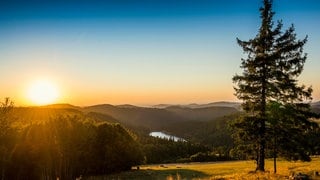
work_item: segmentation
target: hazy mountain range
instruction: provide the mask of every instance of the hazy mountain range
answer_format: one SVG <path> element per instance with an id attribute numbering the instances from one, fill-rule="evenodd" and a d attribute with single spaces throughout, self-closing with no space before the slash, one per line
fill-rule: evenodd
<path id="1" fill-rule="evenodd" d="M 102 105 L 98 105 L 81 108 L 83 112 L 93 112 L 110 115 L 116 119 L 121 123 L 130 127 L 139 128 L 144 128 L 149 129 L 152 131 L 157 130 L 161 130 L 171 124 L 179 122 L 192 121 L 207 121 L 211 120 L 231 114 L 238 112 L 237 108 L 231 107 L 222 107 L 216 106 L 200 108 L 192 108 L 181 106 L 169 106 L 165 108 L 150 108 L 124 105 L 116 106 L 106 104 Z"/>
<path id="2" fill-rule="evenodd" d="M 198 104 L 194 103 L 185 105 L 180 105 L 164 104 L 160 104 L 152 106 L 152 107 L 157 108 L 167 108 L 171 106 L 176 106 L 188 108 L 200 108 L 217 107 L 233 107 L 239 109 L 241 104 L 241 103 L 236 102 L 220 101 L 219 102 L 215 102 L 206 104 Z"/>
<path id="3" fill-rule="evenodd" d="M 31 123 L 36 122 L 41 122 L 62 116 L 67 116 L 72 117 L 77 116 L 92 121 L 106 121 L 112 123 L 118 123 L 138 133 L 147 134 L 153 131 L 162 131 L 188 139 L 193 139 L 197 141 L 209 141 L 207 143 L 216 143 L 210 140 L 216 138 L 227 138 L 226 134 L 227 122 L 237 117 L 240 111 L 240 103 L 234 102 L 213 102 L 215 103 L 203 104 L 173 105 L 168 104 L 166 105 L 162 104 L 149 107 L 141 107 L 127 104 L 121 105 L 117 105 L 103 104 L 84 107 L 75 106 L 68 104 L 58 104 L 36 107 L 20 107 L 14 108 L 16 119 L 22 122 L 27 122 Z M 312 105 L 312 111 L 320 113 L 320 102 L 314 102 Z"/>
<path id="4" fill-rule="evenodd" d="M 203 104 L 175 105 L 158 105 L 150 107 L 140 107 L 128 104 L 120 105 L 103 104 L 84 107 L 81 107 L 68 104 L 55 104 L 37 107 L 18 107 L 14 109 L 18 119 L 25 122 L 43 121 L 61 116 L 76 116 L 74 115 L 83 116 L 91 120 L 98 120 L 119 123 L 129 128 L 146 131 L 157 131 L 168 130 L 172 124 L 178 124 L 192 121 L 195 122 L 200 122 L 211 121 L 221 117 L 239 112 L 239 103 L 225 102 L 215 102 L 217 103 Z"/>
<path id="5" fill-rule="evenodd" d="M 172 123 L 190 121 L 209 121 L 239 112 L 241 104 L 237 102 L 230 102 L 223 101 L 219 102 L 215 102 L 206 104 L 192 104 L 182 105 L 160 104 L 149 107 L 141 107 L 128 104 L 118 105 L 103 104 L 81 107 L 68 104 L 55 104 L 37 107 L 19 108 L 22 113 L 22 108 L 25 112 L 32 110 L 31 114 L 44 117 L 50 114 L 50 116 L 55 116 L 58 114 L 76 114 L 80 113 L 105 120 L 109 119 L 113 122 L 118 122 L 126 126 L 133 127 L 147 128 L 151 130 L 158 130 Z M 311 103 L 311 107 L 314 112 L 320 113 L 320 101 Z M 26 115 L 26 117 L 30 116 L 30 112 Z M 47 115 L 43 115 L 45 111 Z"/>

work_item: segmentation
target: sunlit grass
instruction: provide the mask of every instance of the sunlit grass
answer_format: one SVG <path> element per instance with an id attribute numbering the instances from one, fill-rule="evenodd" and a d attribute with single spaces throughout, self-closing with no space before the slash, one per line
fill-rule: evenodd
<path id="1" fill-rule="evenodd" d="M 139 167 L 139 170 L 135 170 L 114 174 L 108 176 L 92 177 L 88 179 L 165 179 L 169 180 L 173 179 L 177 180 L 182 179 L 288 179 L 292 173 L 302 173 L 307 174 L 314 179 L 320 179 L 320 176 L 315 176 L 315 172 L 320 172 L 320 157 L 316 157 L 318 158 L 313 158 L 313 161 L 309 162 L 303 162 L 299 161 L 295 162 L 290 162 L 283 160 L 277 160 L 277 174 L 273 174 L 273 160 L 266 160 L 266 173 L 258 173 L 254 171 L 255 167 L 254 161 L 236 161 L 228 162 L 206 163 L 197 163 L 175 164 L 151 165 L 144 165 Z"/>

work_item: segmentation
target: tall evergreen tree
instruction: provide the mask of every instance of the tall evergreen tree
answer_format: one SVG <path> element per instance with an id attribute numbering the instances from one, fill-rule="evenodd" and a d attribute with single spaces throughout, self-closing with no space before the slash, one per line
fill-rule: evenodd
<path id="1" fill-rule="evenodd" d="M 256 154 L 257 166 L 256 170 L 265 171 L 265 159 L 267 139 L 267 134 L 271 134 L 268 126 L 275 124 L 269 122 L 267 105 L 272 102 L 276 102 L 286 107 L 301 109 L 304 100 L 311 100 L 311 95 L 312 91 L 311 87 L 307 88 L 298 84 L 297 78 L 301 73 L 307 56 L 303 52 L 303 46 L 307 41 L 307 37 L 301 40 L 297 40 L 293 25 L 283 32 L 281 31 L 283 24 L 279 20 L 274 28 L 272 5 L 272 0 L 263 0 L 263 5 L 260 9 L 261 25 L 258 33 L 255 38 L 245 41 L 237 39 L 238 43 L 246 54 L 248 58 L 242 59 L 241 67 L 243 71 L 242 75 L 235 75 L 232 80 L 236 85 L 235 90 L 235 94 L 239 99 L 243 100 L 243 109 L 247 112 L 241 122 L 237 123 L 238 130 L 242 133 L 241 139 L 245 141 L 255 148 L 254 151 Z M 295 119 L 294 111 L 290 111 L 292 114 L 291 118 Z M 283 120 L 288 118 L 281 118 L 277 121 Z"/>

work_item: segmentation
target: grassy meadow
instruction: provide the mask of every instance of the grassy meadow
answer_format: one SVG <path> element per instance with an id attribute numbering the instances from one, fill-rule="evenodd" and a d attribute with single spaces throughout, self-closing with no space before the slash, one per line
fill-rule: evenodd
<path id="1" fill-rule="evenodd" d="M 266 160 L 266 173 L 257 173 L 254 171 L 255 167 L 255 161 L 242 161 L 222 162 L 200 163 L 172 164 L 148 165 L 139 166 L 139 171 L 135 166 L 131 171 L 123 172 L 106 176 L 99 176 L 87 178 L 85 179 L 93 180 L 116 179 L 164 179 L 169 180 L 178 179 L 288 179 L 292 173 L 298 174 L 299 173 L 307 174 L 313 179 L 320 179 L 320 176 L 316 176 L 315 173 L 320 171 L 320 157 L 316 157 L 310 162 L 290 162 L 283 160 L 277 161 L 277 174 L 273 174 L 273 159 Z"/>

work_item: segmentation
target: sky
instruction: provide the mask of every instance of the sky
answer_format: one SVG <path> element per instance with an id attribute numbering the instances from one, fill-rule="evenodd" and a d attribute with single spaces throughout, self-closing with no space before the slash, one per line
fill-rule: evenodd
<path id="1" fill-rule="evenodd" d="M 245 56 L 235 39 L 248 40 L 255 37 L 258 31 L 260 22 L 259 8 L 263 2 L 259 0 L 113 0 L 99 1 L 75 0 L 56 1 L 38 0 L 26 1 L 9 0 L 0 2 L 0 98 L 9 97 L 19 106 L 31 105 L 35 103 L 28 97 L 28 90 L 37 81 L 44 80 L 54 85 L 59 93 L 55 103 L 68 103 L 81 106 L 106 103 L 113 104 L 119 104 L 150 105 L 164 103 L 177 104 L 200 103 L 207 103 L 215 101 L 238 101 L 234 94 L 232 78 L 236 73 L 242 73 L 240 66 L 241 58 Z M 320 55 L 319 49 L 320 45 L 320 0 L 274 0 L 273 9 L 276 13 L 273 20 L 283 20 L 285 30 L 293 23 L 296 29 L 297 37 L 301 39 L 308 35 L 308 41 L 303 51 L 308 54 L 303 73 L 299 78 L 299 82 L 308 86 L 312 86 L 314 90 L 313 95 L 314 101 L 320 100 L 320 83 L 319 79 Z"/>

